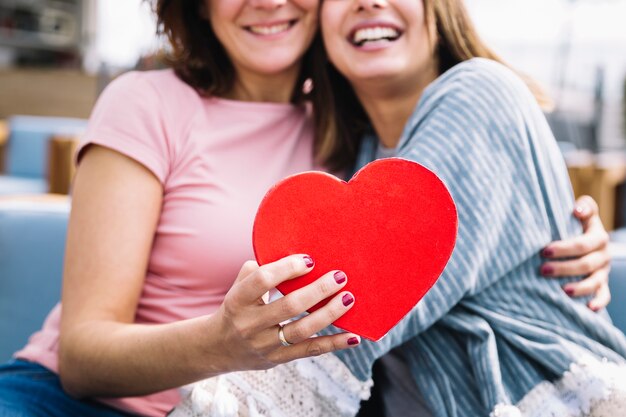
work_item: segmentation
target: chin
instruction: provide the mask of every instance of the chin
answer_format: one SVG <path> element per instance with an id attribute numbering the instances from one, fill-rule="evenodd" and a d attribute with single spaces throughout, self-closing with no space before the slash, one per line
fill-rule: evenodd
<path id="1" fill-rule="evenodd" d="M 402 76 L 402 73 L 392 69 L 370 69 L 372 70 L 361 71 L 356 74 L 354 73 L 349 75 L 347 78 L 352 81 L 379 81 L 392 80 Z"/>
<path id="2" fill-rule="evenodd" d="M 250 69 L 260 74 L 276 74 L 293 69 L 299 61 L 301 57 L 295 57 L 291 56 L 287 57 L 281 56 L 264 55 L 258 57 L 252 61 L 254 65 L 250 65 Z"/>
<path id="3" fill-rule="evenodd" d="M 285 72 L 290 71 L 293 67 L 293 65 L 275 65 L 268 61 L 268 65 L 264 66 L 258 66 L 253 69 L 257 74 L 272 75 L 278 75 Z"/>
<path id="4" fill-rule="evenodd" d="M 402 77 L 407 71 L 406 66 L 401 64 L 390 62 L 387 60 L 383 62 L 377 61 L 379 62 L 360 62 L 356 60 L 346 66 L 348 69 L 346 78 L 357 80 L 378 80 L 387 78 L 392 79 L 396 77 Z"/>

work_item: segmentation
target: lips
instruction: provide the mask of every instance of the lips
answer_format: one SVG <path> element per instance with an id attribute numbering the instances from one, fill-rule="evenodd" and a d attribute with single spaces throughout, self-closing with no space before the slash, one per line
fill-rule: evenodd
<path id="1" fill-rule="evenodd" d="M 256 35 L 265 36 L 269 36 L 279 34 L 287 31 L 293 27 L 297 23 L 298 19 L 293 19 L 289 20 L 285 20 L 278 22 L 262 23 L 244 26 L 245 30 Z"/>
<path id="2" fill-rule="evenodd" d="M 403 32 L 399 27 L 393 24 L 384 22 L 369 22 L 371 23 L 360 24 L 351 30 L 348 36 L 348 41 L 356 46 L 362 46 L 368 43 L 381 42 L 393 42 L 402 36 Z"/>

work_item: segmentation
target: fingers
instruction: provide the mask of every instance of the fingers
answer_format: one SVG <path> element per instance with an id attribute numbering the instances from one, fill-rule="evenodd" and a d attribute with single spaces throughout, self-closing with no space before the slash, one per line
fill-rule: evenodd
<path id="1" fill-rule="evenodd" d="M 580 220 L 584 223 L 587 219 L 588 220 L 594 216 L 599 214 L 599 209 L 597 204 L 594 199 L 589 196 L 585 195 L 578 198 L 575 203 L 574 210 L 574 215 Z"/>
<path id="2" fill-rule="evenodd" d="M 296 344 L 306 340 L 328 326 L 348 311 L 354 305 L 354 296 L 348 292 L 342 292 L 334 297 L 323 307 L 304 317 L 289 323 L 283 327 L 283 333 L 286 339 L 289 343 Z"/>
<path id="3" fill-rule="evenodd" d="M 268 306 L 271 312 L 272 323 L 281 322 L 294 317 L 304 312 L 321 301 L 331 296 L 341 290 L 347 283 L 347 277 L 345 273 L 341 271 L 332 271 L 325 274 L 314 282 L 291 293 L 275 301 Z M 340 306 L 334 301 L 321 309 L 326 309 L 330 304 L 336 307 Z M 330 320 L 323 328 L 335 320 Z M 311 336 L 307 334 L 304 338 Z"/>
<path id="4" fill-rule="evenodd" d="M 603 286 L 608 285 L 610 267 L 607 265 L 599 269 L 588 277 L 579 281 L 566 284 L 563 288 L 567 294 L 573 297 L 579 297 L 595 295 L 596 297 L 598 292 Z"/>
<path id="5" fill-rule="evenodd" d="M 573 215 L 581 221 L 584 234 L 575 238 L 550 243 L 542 252 L 543 256 L 553 260 L 541 265 L 541 274 L 548 277 L 590 275 L 581 281 L 566 284 L 563 288 L 566 293 L 572 297 L 595 296 L 588 304 L 591 309 L 596 311 L 607 306 L 611 297 L 608 285 L 608 278 L 610 258 L 608 251 L 608 245 L 609 237 L 601 221 L 597 204 L 590 196 L 582 196 L 576 202 Z M 559 261 L 555 258 L 576 258 L 569 260 Z"/>
<path id="6" fill-rule="evenodd" d="M 253 264 L 245 263 L 240 274 L 250 271 L 246 276 L 237 276 L 237 284 L 239 287 L 238 296 L 241 303 L 245 305 L 255 303 L 266 293 L 277 286 L 281 282 L 304 275 L 312 270 L 314 263 L 312 259 L 307 255 L 291 255 L 274 262 L 255 268 Z"/>
<path id="7" fill-rule="evenodd" d="M 599 290 L 596 292 L 596 296 L 588 303 L 589 308 L 594 311 L 598 311 L 606 307 L 610 303 L 611 299 L 611 295 L 608 283 L 604 283 L 606 284 L 601 285 Z"/>
<path id="8" fill-rule="evenodd" d="M 291 361 L 297 359 L 314 356 L 318 356 L 323 354 L 358 346 L 361 342 L 361 338 L 357 335 L 352 333 L 340 333 L 340 334 L 310 338 L 288 347 L 282 347 L 274 352 L 271 358 L 272 362 L 277 364 Z"/>
<path id="9" fill-rule="evenodd" d="M 274 324 L 270 325 L 259 335 L 260 341 L 257 345 L 257 351 L 266 352 L 267 362 L 274 365 L 280 363 L 299 358 L 318 355 L 336 350 L 349 348 L 360 344 L 360 337 L 351 333 L 330 336 L 317 337 L 316 334 L 347 312 L 354 304 L 354 296 L 349 292 L 345 291 L 336 295 L 325 305 L 314 312 L 297 320 L 291 321 L 283 326 Z M 263 310 L 274 307 L 281 311 L 285 308 L 278 305 L 287 297 L 283 297 L 269 305 L 263 306 Z M 328 277 L 322 277 L 318 281 L 322 280 Z M 292 316 L 291 312 L 285 313 Z"/>
<path id="10" fill-rule="evenodd" d="M 607 251 L 596 251 L 582 257 L 565 261 L 554 261 L 545 263 L 541 267 L 541 275 L 548 277 L 557 277 L 568 276 L 589 275 L 607 266 L 610 261 L 610 257 Z"/>
<path id="11" fill-rule="evenodd" d="M 604 249 L 608 243 L 609 237 L 600 222 L 598 228 L 592 226 L 582 235 L 566 240 L 552 242 L 543 250 L 542 255 L 547 258 L 551 259 L 569 257 L 579 257 L 598 250 Z"/>
<path id="12" fill-rule="evenodd" d="M 582 196 L 576 202 L 574 214 L 577 218 L 581 220 L 584 234 L 574 238 L 550 243 L 542 252 L 543 256 L 548 258 L 579 257 L 585 255 L 591 252 L 604 249 L 608 243 L 609 237 L 604 227 L 600 218 L 597 204 L 590 196 Z"/>
<path id="13" fill-rule="evenodd" d="M 259 266 L 257 262 L 250 260 L 249 260 L 244 263 L 237 276 L 234 283 L 235 283 L 239 282 L 259 268 Z"/>

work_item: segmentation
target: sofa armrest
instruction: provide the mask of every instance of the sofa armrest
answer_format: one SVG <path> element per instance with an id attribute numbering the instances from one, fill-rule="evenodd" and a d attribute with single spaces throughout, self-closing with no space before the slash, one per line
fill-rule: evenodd
<path id="1" fill-rule="evenodd" d="M 79 137 L 75 136 L 53 136 L 50 140 L 49 144 L 48 163 L 48 176 L 49 192 L 57 194 L 69 194 L 73 177 L 75 172 L 74 157 L 79 141 Z"/>
<path id="2" fill-rule="evenodd" d="M 0 119 L 0 173 L 3 173 L 5 169 L 6 147 L 8 140 L 9 130 L 6 121 Z"/>

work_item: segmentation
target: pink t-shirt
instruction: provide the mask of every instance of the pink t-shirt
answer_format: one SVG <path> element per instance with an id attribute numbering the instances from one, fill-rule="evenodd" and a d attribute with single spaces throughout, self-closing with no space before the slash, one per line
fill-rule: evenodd
<path id="1" fill-rule="evenodd" d="M 254 258 L 251 241 L 253 219 L 258 206 L 265 193 L 274 183 L 288 175 L 313 169 L 313 129 L 309 109 L 285 104 L 241 102 L 216 98 L 202 98 L 170 70 L 128 73 L 118 78 L 105 90 L 94 109 L 82 146 L 96 144 L 110 148 L 130 157 L 147 167 L 163 185 L 163 205 L 145 280 L 135 319 L 136 323 L 166 323 L 213 313 L 218 308 L 244 262 Z M 61 307 L 57 305 L 47 318 L 41 331 L 34 334 L 26 347 L 14 356 L 39 363 L 56 372 L 58 368 L 57 356 Z M 148 396 L 103 401 L 115 407 L 148 416 L 163 416 L 179 401 L 178 390 L 170 390 Z"/>

